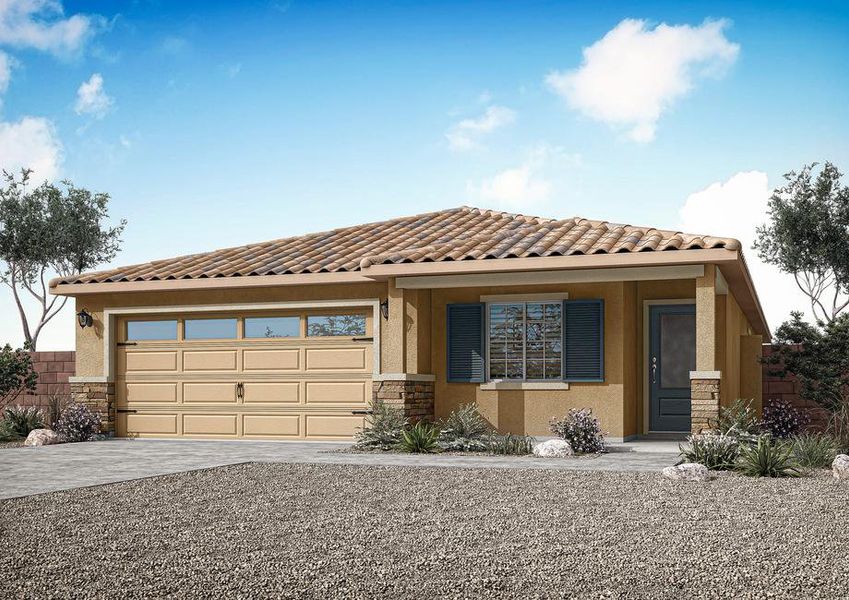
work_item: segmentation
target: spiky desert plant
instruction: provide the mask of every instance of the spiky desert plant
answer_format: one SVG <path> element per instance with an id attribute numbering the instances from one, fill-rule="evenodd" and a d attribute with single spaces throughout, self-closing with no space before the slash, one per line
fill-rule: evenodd
<path id="1" fill-rule="evenodd" d="M 355 448 L 371 450 L 390 450 L 396 448 L 402 440 L 403 433 L 408 424 L 401 409 L 387 404 L 381 400 L 373 400 L 370 405 L 370 413 L 366 417 L 364 427 L 355 433 Z"/>
<path id="2" fill-rule="evenodd" d="M 488 451 L 493 454 L 506 455 L 524 455 L 531 454 L 533 450 L 534 439 L 529 436 L 515 435 L 509 434 L 503 435 L 492 435 L 488 440 Z"/>
<path id="3" fill-rule="evenodd" d="M 432 453 L 438 451 L 439 447 L 437 442 L 439 435 L 439 429 L 434 425 L 425 421 L 418 421 L 414 425 L 403 432 L 401 441 L 399 445 L 399 449 L 405 452 L 414 453 Z"/>
<path id="4" fill-rule="evenodd" d="M 490 434 L 492 430 L 489 424 L 480 413 L 475 403 L 463 404 L 451 413 L 446 419 L 439 424 L 439 444 L 444 450 L 465 451 L 484 451 L 488 448 L 484 437 Z"/>
<path id="5" fill-rule="evenodd" d="M 722 434 L 752 439 L 761 433 L 761 426 L 756 410 L 752 407 L 753 400 L 737 399 L 728 406 L 721 406 L 719 409 L 719 417 L 717 421 L 710 424 Z"/>
<path id="6" fill-rule="evenodd" d="M 11 438 L 26 438 L 32 430 L 44 427 L 44 414 L 38 407 L 32 406 L 23 407 L 25 406 L 12 405 L 7 407 L 3 410 L 2 425 L 4 432 Z"/>
<path id="7" fill-rule="evenodd" d="M 737 470 L 744 475 L 758 477 L 793 477 L 801 475 L 799 465 L 794 455 L 792 445 L 784 441 L 776 440 L 765 435 L 758 438 L 756 443 L 741 445 L 737 466 Z"/>
<path id="8" fill-rule="evenodd" d="M 793 454 L 801 467 L 807 469 L 812 469 L 829 468 L 837 454 L 837 450 L 834 438 L 826 434 L 807 433 L 795 436 L 792 440 L 792 444 Z"/>
<path id="9" fill-rule="evenodd" d="M 738 436 L 719 433 L 708 433 L 688 436 L 686 444 L 678 446 L 682 458 L 681 463 L 699 463 L 711 470 L 729 470 L 734 468 L 740 451 L 740 440 Z"/>

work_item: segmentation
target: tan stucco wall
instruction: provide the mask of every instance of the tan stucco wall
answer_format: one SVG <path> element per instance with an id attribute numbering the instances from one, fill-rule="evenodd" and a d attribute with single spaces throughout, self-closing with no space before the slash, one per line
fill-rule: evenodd
<path id="1" fill-rule="evenodd" d="M 455 289 L 436 289 L 432 291 L 432 366 L 436 377 L 435 396 L 435 412 L 437 418 L 444 417 L 461 404 L 477 401 L 483 415 L 502 432 L 522 433 L 534 435 L 550 435 L 548 424 L 552 417 L 563 417 L 570 408 L 591 408 L 600 419 L 604 428 L 611 436 L 618 437 L 625 435 L 624 413 L 626 379 L 624 360 L 626 354 L 623 347 L 625 322 L 633 323 L 633 318 L 625 316 L 624 283 L 618 283 L 500 287 L 486 287 Z M 482 295 L 541 293 L 558 293 L 567 292 L 570 299 L 584 299 L 601 298 L 605 299 L 605 383 L 572 383 L 569 390 L 482 390 L 478 383 L 450 383 L 446 382 L 445 329 L 447 303 L 478 302 Z"/>
<path id="2" fill-rule="evenodd" d="M 329 300 L 386 298 L 387 288 L 386 283 L 362 284 L 300 286 L 265 288 L 141 293 L 130 293 L 87 295 L 76 298 L 76 310 L 87 309 L 94 317 L 94 327 L 83 329 L 76 327 L 76 371 L 78 377 L 102 376 L 104 367 L 103 344 L 103 308 L 233 304 L 266 303 L 292 301 Z M 384 334 L 382 341 L 388 339 Z"/>

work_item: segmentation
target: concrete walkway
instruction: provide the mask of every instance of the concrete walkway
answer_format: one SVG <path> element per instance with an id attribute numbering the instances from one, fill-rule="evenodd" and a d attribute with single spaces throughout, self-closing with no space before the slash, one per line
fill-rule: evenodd
<path id="1" fill-rule="evenodd" d="M 462 455 L 419 455 L 384 453 L 355 453 L 341 452 L 348 444 L 318 442 L 116 439 L 108 441 L 57 445 L 32 448 L 0 448 L 0 499 L 18 497 L 80 487 L 85 487 L 246 462 L 273 462 L 386 466 L 411 466 L 473 468 L 511 468 L 630 471 L 656 471 L 677 461 L 678 442 L 642 441 L 611 445 L 611 452 L 603 455 L 557 459 L 545 459 L 534 457 Z"/>

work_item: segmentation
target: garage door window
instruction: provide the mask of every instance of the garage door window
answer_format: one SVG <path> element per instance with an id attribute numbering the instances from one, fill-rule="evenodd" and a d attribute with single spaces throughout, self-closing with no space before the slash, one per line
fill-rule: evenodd
<path id="1" fill-rule="evenodd" d="M 245 338 L 275 338 L 296 337 L 300 337 L 300 317 L 294 316 L 288 317 L 265 317 L 245 318 Z"/>
<path id="2" fill-rule="evenodd" d="M 165 340 L 177 340 L 177 320 L 156 320 L 154 321 L 131 321 L 127 322 L 127 340 L 132 341 Z"/>
<path id="3" fill-rule="evenodd" d="M 347 314 L 345 315 L 317 316 L 307 316 L 307 335 L 312 337 L 333 336 L 353 337 L 366 335 L 366 321 L 365 316 L 354 314 Z"/>
<path id="4" fill-rule="evenodd" d="M 187 340 L 228 339 L 235 339 L 237 336 L 237 319 L 187 319 L 185 322 L 184 338 Z"/>

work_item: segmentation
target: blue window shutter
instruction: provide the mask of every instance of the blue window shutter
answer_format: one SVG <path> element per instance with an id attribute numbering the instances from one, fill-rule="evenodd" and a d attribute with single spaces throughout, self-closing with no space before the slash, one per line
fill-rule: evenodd
<path id="1" fill-rule="evenodd" d="M 447 304 L 447 382 L 476 382 L 480 383 L 485 381 L 485 306 L 483 303 Z"/>
<path id="2" fill-rule="evenodd" d="M 563 302 L 563 368 L 564 380 L 578 382 L 582 381 L 599 382 L 604 380 L 604 302 L 601 298 L 590 300 L 567 300 Z"/>

